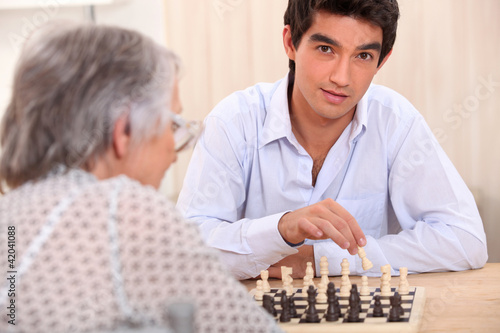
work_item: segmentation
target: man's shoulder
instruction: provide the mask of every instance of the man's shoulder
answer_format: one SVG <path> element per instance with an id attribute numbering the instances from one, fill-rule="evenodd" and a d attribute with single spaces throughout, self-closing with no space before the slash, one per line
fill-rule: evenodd
<path id="1" fill-rule="evenodd" d="M 378 103 L 388 108 L 395 109 L 408 109 L 415 110 L 414 106 L 413 106 L 409 100 L 402 95 L 396 91 L 386 86 L 375 84 L 371 84 L 366 94 L 368 101 L 372 103 Z"/>
<path id="2" fill-rule="evenodd" d="M 261 82 L 242 90 L 234 92 L 226 97 L 217 104 L 210 114 L 212 116 L 218 116 L 226 119 L 230 116 L 234 116 L 241 113 L 265 111 L 268 107 L 274 94 L 283 79 L 273 83 Z"/>
<path id="3" fill-rule="evenodd" d="M 372 84 L 367 91 L 363 99 L 367 109 L 368 117 L 372 116 L 381 117 L 385 119 L 391 118 L 395 118 L 402 120 L 412 121 L 417 118 L 421 118 L 421 115 L 408 99 L 396 91 L 388 87 L 382 85 Z"/>

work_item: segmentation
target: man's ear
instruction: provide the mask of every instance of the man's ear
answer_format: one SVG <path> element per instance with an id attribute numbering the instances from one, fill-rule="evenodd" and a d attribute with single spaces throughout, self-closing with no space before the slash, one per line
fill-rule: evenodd
<path id="1" fill-rule="evenodd" d="M 131 137 L 130 134 L 129 120 L 128 115 L 123 115 L 118 118 L 115 124 L 113 130 L 112 138 L 114 139 L 112 144 L 114 153 L 117 159 L 120 159 L 127 155 L 130 148 Z"/>
<path id="2" fill-rule="evenodd" d="M 294 60 L 295 62 L 295 54 L 296 50 L 293 44 L 292 38 L 290 25 L 286 25 L 284 28 L 283 33 L 283 44 L 287 55 L 290 60 Z"/>
<path id="3" fill-rule="evenodd" d="M 391 49 L 384 58 L 380 64 L 377 69 L 377 73 L 380 70 L 389 58 L 392 53 L 392 50 L 394 49 Z"/>

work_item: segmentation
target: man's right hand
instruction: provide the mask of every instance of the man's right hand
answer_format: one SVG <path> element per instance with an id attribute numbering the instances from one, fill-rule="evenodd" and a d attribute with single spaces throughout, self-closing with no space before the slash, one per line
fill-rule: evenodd
<path id="1" fill-rule="evenodd" d="M 354 217 L 340 205 L 332 199 L 326 199 L 317 203 L 285 214 L 281 218 L 278 224 L 278 229 L 284 240 L 290 243 L 297 244 L 307 239 L 331 239 L 343 249 L 348 249 L 349 253 L 353 255 L 357 253 L 357 245 L 363 247 L 366 243 L 366 239 L 364 234 Z"/>

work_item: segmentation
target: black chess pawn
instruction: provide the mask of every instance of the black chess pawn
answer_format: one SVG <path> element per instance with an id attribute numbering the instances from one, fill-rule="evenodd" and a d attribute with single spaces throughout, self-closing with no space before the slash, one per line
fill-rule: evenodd
<path id="1" fill-rule="evenodd" d="M 400 316 L 404 316 L 404 309 L 401 304 L 402 302 L 401 295 L 397 292 L 396 291 L 394 295 L 395 301 L 396 305 L 397 303 L 397 308 Z"/>
<path id="2" fill-rule="evenodd" d="M 308 300 L 307 298 L 308 303 L 308 307 L 306 311 L 306 322 L 319 322 L 319 316 L 317 310 L 315 306 L 316 302 L 316 292 L 315 288 L 311 285 L 310 285 L 307 291 L 308 295 Z"/>
<path id="3" fill-rule="evenodd" d="M 297 312 L 295 304 L 294 296 L 293 295 L 289 297 L 289 313 L 292 318 L 297 316 Z"/>
<path id="4" fill-rule="evenodd" d="M 383 317 L 384 315 L 382 306 L 380 298 L 380 296 L 378 295 L 373 297 L 375 301 L 374 304 L 373 313 L 373 317 Z"/>
<path id="5" fill-rule="evenodd" d="M 291 321 L 290 311 L 289 307 L 290 303 L 289 303 L 287 295 L 285 290 L 283 290 L 281 296 L 281 300 L 280 304 L 282 309 L 281 313 L 280 318 L 279 317 L 280 322 L 287 322 Z"/>
<path id="6" fill-rule="evenodd" d="M 354 306 L 349 308 L 348 312 L 347 321 L 350 322 L 358 322 L 359 320 L 359 315 L 360 313 L 357 305 Z"/>
<path id="7" fill-rule="evenodd" d="M 327 295 L 327 299 L 328 305 L 327 310 L 325 316 L 326 321 L 336 321 L 339 319 L 340 313 L 340 308 L 336 294 L 335 286 L 333 282 L 328 283 Z"/>
<path id="8" fill-rule="evenodd" d="M 350 322 L 355 322 L 359 321 L 360 307 L 360 297 L 358 293 L 357 292 L 357 286 L 354 284 L 351 289 L 350 293 L 349 302 L 349 307 L 347 320 Z"/>
<path id="9" fill-rule="evenodd" d="M 271 298 L 271 306 L 273 311 L 272 315 L 276 317 L 277 316 L 277 312 L 275 304 L 275 300 L 274 296 L 269 297 Z"/>
<path id="10" fill-rule="evenodd" d="M 350 297 L 352 297 L 358 305 L 358 311 L 361 312 L 362 312 L 362 310 L 361 299 L 357 288 L 357 284 L 353 284 L 350 293 L 351 291 Z"/>
<path id="11" fill-rule="evenodd" d="M 266 309 L 272 316 L 276 316 L 277 314 L 276 310 L 274 306 L 274 298 L 270 295 L 265 294 L 263 297 L 263 304 L 262 304 L 265 310 Z"/>
<path id="12" fill-rule="evenodd" d="M 398 301 L 396 297 L 392 296 L 390 296 L 390 301 L 391 307 L 389 312 L 388 321 L 393 322 L 400 321 L 400 312 L 398 308 Z"/>

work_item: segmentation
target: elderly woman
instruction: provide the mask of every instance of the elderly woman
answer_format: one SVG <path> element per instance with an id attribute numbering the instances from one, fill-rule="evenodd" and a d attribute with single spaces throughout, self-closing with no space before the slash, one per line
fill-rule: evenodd
<path id="1" fill-rule="evenodd" d="M 116 330 L 128 326 L 151 326 L 168 327 L 168 304 L 187 302 L 194 305 L 194 327 L 201 332 L 264 332 L 278 330 L 272 318 L 249 297 L 245 289 L 227 273 L 214 251 L 203 244 L 196 227 L 182 220 L 171 203 L 156 191 L 165 171 L 176 158 L 176 151 L 188 143 L 190 132 L 177 114 L 181 111 L 177 82 L 179 60 L 174 54 L 136 32 L 114 27 L 66 24 L 47 27 L 34 34 L 25 45 L 15 73 L 12 96 L 1 125 L 0 186 L 6 194 L 0 198 L 0 256 L 3 261 L 15 250 L 15 257 L 9 270 L 14 271 L 15 295 L 12 295 L 10 281 L 0 281 L 1 332 L 78 332 Z M 5 309 L 13 303 L 16 309 L 11 317 L 5 316 Z M 12 240 L 15 245 L 7 247 L 7 239 Z"/>

